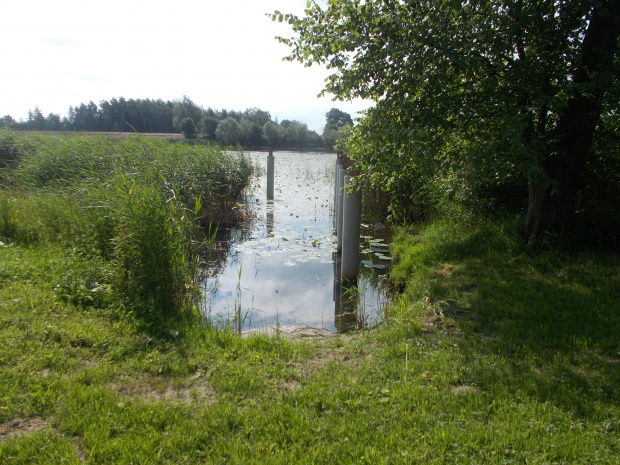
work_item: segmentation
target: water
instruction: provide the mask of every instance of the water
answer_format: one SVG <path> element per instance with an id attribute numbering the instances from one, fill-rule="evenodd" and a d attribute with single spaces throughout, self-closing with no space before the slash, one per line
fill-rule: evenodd
<path id="1" fill-rule="evenodd" d="M 380 321 L 383 310 L 388 301 L 385 273 L 390 264 L 387 239 L 363 226 L 360 248 L 361 272 L 356 286 L 345 288 L 337 280 L 339 262 L 335 247 L 336 238 L 333 234 L 334 154 L 322 153 L 275 152 L 275 195 L 273 201 L 266 201 L 266 152 L 247 153 L 258 170 L 247 191 L 247 201 L 252 212 L 251 219 L 241 227 L 223 232 L 224 238 L 218 242 L 221 254 L 212 257 L 204 282 L 204 311 L 212 322 L 229 323 L 241 331 L 264 330 L 278 326 L 282 329 L 293 327 L 311 326 L 336 331 L 343 331 Z"/>

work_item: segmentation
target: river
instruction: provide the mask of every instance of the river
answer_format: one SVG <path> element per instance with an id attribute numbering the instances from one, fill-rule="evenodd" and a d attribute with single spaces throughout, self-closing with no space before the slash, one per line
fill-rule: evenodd
<path id="1" fill-rule="evenodd" d="M 266 152 L 247 152 L 257 170 L 245 194 L 249 213 L 247 221 L 235 228 L 221 232 L 217 248 L 226 254 L 209 260 L 203 284 L 205 318 L 219 325 L 231 325 L 239 332 L 281 330 L 308 326 L 336 331 L 344 331 L 374 324 L 381 320 L 384 308 L 389 300 L 386 283 L 386 272 L 391 263 L 388 251 L 389 232 L 363 224 L 360 245 L 361 270 L 356 287 L 342 287 L 337 277 L 339 263 L 333 227 L 334 168 L 336 154 L 328 153 L 275 151 L 275 194 L 273 200 L 266 200 Z"/>

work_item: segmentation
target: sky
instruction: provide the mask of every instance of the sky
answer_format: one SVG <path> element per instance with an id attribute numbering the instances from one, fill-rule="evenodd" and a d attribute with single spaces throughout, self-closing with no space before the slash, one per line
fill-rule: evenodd
<path id="1" fill-rule="evenodd" d="M 8 114 L 17 120 L 26 118 L 29 110 L 37 106 L 46 117 L 50 112 L 66 116 L 70 105 L 120 98 L 177 100 L 186 95 L 203 108 L 238 110 L 256 107 L 271 113 L 272 118 L 300 120 L 321 134 L 325 123 L 325 113 L 334 106 L 356 117 L 357 112 L 371 106 L 365 101 L 342 102 L 332 101 L 333 96 L 317 98 L 329 73 L 323 66 L 304 67 L 302 63 L 282 61 L 290 49 L 276 40 L 275 36 L 293 36 L 291 25 L 272 21 L 266 14 L 277 10 L 302 16 L 307 0 L 3 0 L 0 18 L 0 42 L 2 46 L 2 70 L 0 74 L 0 117 Z"/>

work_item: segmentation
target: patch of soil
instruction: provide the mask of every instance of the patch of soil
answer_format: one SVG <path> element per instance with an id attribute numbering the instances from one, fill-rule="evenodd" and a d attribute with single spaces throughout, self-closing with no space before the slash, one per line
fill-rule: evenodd
<path id="1" fill-rule="evenodd" d="M 113 389 L 117 391 L 120 395 L 131 397 L 139 397 L 146 400 L 175 400 L 184 403 L 189 403 L 193 401 L 211 403 L 215 403 L 217 399 L 215 391 L 211 386 L 199 379 L 195 380 L 189 384 L 181 386 L 175 386 L 160 379 L 162 378 L 143 377 L 136 379 L 132 379 L 129 383 L 121 385 L 114 385 Z"/>
<path id="2" fill-rule="evenodd" d="M 453 386 L 451 390 L 454 395 L 460 395 L 474 393 L 480 392 L 480 391 L 477 387 L 470 385 L 460 385 L 456 386 Z"/>
<path id="3" fill-rule="evenodd" d="M 294 379 L 292 379 L 285 382 L 280 385 L 280 390 L 288 391 L 292 392 L 297 390 L 297 389 L 301 388 L 301 384 L 298 380 Z"/>
<path id="4" fill-rule="evenodd" d="M 33 418 L 13 420 L 0 424 L 0 442 L 5 442 L 13 439 L 17 437 L 46 429 L 50 427 L 49 423 L 44 419 L 35 417 Z"/>
<path id="5" fill-rule="evenodd" d="M 290 331 L 281 331 L 280 333 L 282 337 L 290 339 L 324 339 L 333 337 L 337 334 L 329 330 L 323 328 L 319 328 L 308 326 L 296 328 Z"/>

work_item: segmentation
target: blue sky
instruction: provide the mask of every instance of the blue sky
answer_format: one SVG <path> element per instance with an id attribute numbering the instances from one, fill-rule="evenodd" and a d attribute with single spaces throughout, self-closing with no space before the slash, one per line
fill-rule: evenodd
<path id="1" fill-rule="evenodd" d="M 290 25 L 271 21 L 265 14 L 277 10 L 302 15 L 307 0 L 13 0 L 4 2 L 0 19 L 0 37 L 3 71 L 0 75 L 0 116 L 8 114 L 17 119 L 26 118 L 28 110 L 38 105 L 45 116 L 51 112 L 65 116 L 70 105 L 121 97 L 173 100 L 186 95 L 199 105 L 220 109 L 242 110 L 253 107 L 268 111 L 279 119 L 296 119 L 306 123 L 312 129 L 321 133 L 328 109 L 336 107 L 356 117 L 356 112 L 370 106 L 367 102 L 357 101 L 349 103 L 333 102 L 330 97 L 317 98 L 329 71 L 317 66 L 306 68 L 301 64 L 281 61 L 289 49 L 274 39 L 276 35 L 291 36 Z"/>

